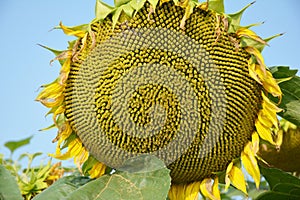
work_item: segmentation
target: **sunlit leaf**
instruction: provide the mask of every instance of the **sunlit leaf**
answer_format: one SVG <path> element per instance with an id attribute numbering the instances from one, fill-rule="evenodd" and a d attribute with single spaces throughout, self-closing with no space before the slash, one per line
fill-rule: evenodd
<path id="1" fill-rule="evenodd" d="M 15 179 L 6 168 L 2 165 L 0 165 L 0 199 L 3 200 L 22 200 L 21 192 L 20 192 L 19 188 Z"/>
<path id="2" fill-rule="evenodd" d="M 40 194 L 36 196 L 33 200 L 42 200 L 47 199 L 56 200 L 60 200 L 66 197 L 72 192 L 74 191 L 79 187 L 85 184 L 91 180 L 88 177 L 71 175 L 72 176 L 67 176 L 62 178 L 57 181 L 52 185 Z"/>
<path id="3" fill-rule="evenodd" d="M 273 190 L 275 186 L 279 183 L 285 183 L 294 184 L 300 186 L 300 179 L 299 179 L 292 175 L 288 173 L 278 169 L 274 168 L 268 168 L 260 167 L 261 172 L 262 174 L 265 178 L 270 186 L 271 189 Z"/>
<path id="4" fill-rule="evenodd" d="M 12 155 L 13 153 L 16 149 L 17 149 L 30 143 L 30 139 L 31 140 L 33 136 L 29 136 L 31 137 L 28 137 L 24 139 L 17 141 L 10 141 L 5 143 L 4 146 L 8 148 L 10 151 Z"/>
<path id="5" fill-rule="evenodd" d="M 110 199 L 119 200 L 117 199 L 128 200 L 145 200 L 150 199 L 160 200 L 166 199 L 170 185 L 171 180 L 169 175 L 169 171 L 166 167 L 162 167 L 161 162 L 157 159 L 152 159 L 151 162 L 147 162 L 147 160 L 141 163 L 139 158 L 137 162 L 133 161 L 126 165 L 125 169 L 129 169 L 126 171 L 118 172 L 112 175 L 105 175 L 95 180 L 88 183 L 82 187 L 81 187 L 69 195 L 66 199 L 91 199 L 95 200 Z M 135 171 L 135 167 L 130 164 L 135 164 L 137 163 L 141 164 L 137 166 Z M 143 163 L 151 163 L 151 165 L 144 165 L 144 167 L 141 167 Z M 146 156 L 144 159 L 148 159 Z"/>
<path id="6" fill-rule="evenodd" d="M 287 120 L 293 123 L 298 126 L 300 126 L 300 114 L 299 116 L 300 110 L 300 77 L 296 76 L 297 70 L 290 70 L 289 67 L 272 67 L 270 69 L 275 79 L 284 80 L 279 85 L 281 89 L 283 94 L 282 98 L 282 102 L 278 106 L 284 110 L 285 111 L 278 113 L 278 115 Z"/>

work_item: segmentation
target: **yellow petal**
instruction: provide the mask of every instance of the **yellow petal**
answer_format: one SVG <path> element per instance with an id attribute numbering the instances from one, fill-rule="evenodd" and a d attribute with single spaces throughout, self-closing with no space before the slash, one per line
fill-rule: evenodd
<path id="1" fill-rule="evenodd" d="M 252 39 L 263 44 L 267 45 L 267 42 L 265 41 L 261 38 L 254 32 L 253 31 L 243 27 L 239 29 L 238 29 L 236 33 L 239 38 L 242 37 L 247 37 Z"/>
<path id="2" fill-rule="evenodd" d="M 227 191 L 230 185 L 230 181 L 231 182 L 229 177 L 230 171 L 231 171 L 233 166 L 233 162 L 231 162 L 227 167 L 226 171 L 225 182 L 225 190 Z"/>
<path id="3" fill-rule="evenodd" d="M 280 88 L 276 81 L 273 77 L 271 73 L 272 72 L 267 71 L 266 73 L 266 77 L 263 82 L 263 85 L 264 89 L 275 97 L 281 97 L 282 93 Z"/>
<path id="4" fill-rule="evenodd" d="M 220 198 L 220 193 L 218 187 L 218 180 L 219 179 L 215 180 L 214 184 L 212 184 L 212 180 L 209 178 L 207 178 L 203 180 L 200 185 L 200 190 L 204 197 L 208 198 L 212 200 L 219 200 Z"/>
<path id="5" fill-rule="evenodd" d="M 59 106 L 63 103 L 64 97 L 65 96 L 60 95 L 60 96 L 53 98 L 48 98 L 37 100 L 40 102 L 45 106 L 49 108 L 53 108 L 54 107 Z"/>
<path id="6" fill-rule="evenodd" d="M 244 175 L 241 169 L 233 165 L 231 171 L 229 173 L 229 178 L 231 182 L 236 188 L 240 190 L 246 194 L 247 194 L 246 188 L 246 184 L 245 180 Z"/>
<path id="7" fill-rule="evenodd" d="M 200 182 L 194 182 L 192 183 L 187 185 L 185 192 L 185 200 L 194 200 L 198 199 L 198 196 L 200 188 Z"/>
<path id="8" fill-rule="evenodd" d="M 253 178 L 256 185 L 256 188 L 259 188 L 260 178 L 260 172 L 255 155 L 252 148 L 249 147 L 252 147 L 252 143 L 250 141 L 245 147 L 243 152 L 241 154 L 241 160 L 244 166 L 247 171 Z"/>
<path id="9" fill-rule="evenodd" d="M 105 173 L 106 166 L 103 163 L 99 162 L 95 164 L 94 164 L 90 171 L 89 172 L 91 178 L 97 178 L 101 176 Z"/>
<path id="10" fill-rule="evenodd" d="M 266 73 L 266 69 L 263 57 L 259 51 L 260 50 L 258 50 L 254 47 L 249 46 L 245 47 L 245 50 L 249 53 L 255 56 L 256 59 L 259 65 L 261 70 L 264 74 Z"/>
<path id="11" fill-rule="evenodd" d="M 249 75 L 256 81 L 260 84 L 262 85 L 263 83 L 261 81 L 260 77 L 255 69 L 255 65 L 257 64 L 253 63 L 249 63 L 248 65 L 249 71 Z"/>
<path id="12" fill-rule="evenodd" d="M 263 105 L 264 107 L 270 109 L 268 110 L 276 112 L 280 112 L 283 110 L 279 108 L 272 102 L 271 102 L 269 98 L 262 92 L 262 96 L 264 101 L 263 100 Z"/>
<path id="13" fill-rule="evenodd" d="M 267 127 L 262 124 L 258 119 L 255 124 L 256 128 L 257 131 L 259 135 L 262 139 L 267 141 L 270 142 L 270 143 L 275 145 L 274 141 L 273 140 L 271 131 L 270 127 Z"/>
<path id="14" fill-rule="evenodd" d="M 72 158 L 72 157 L 69 151 L 63 154 L 49 154 L 49 156 L 50 156 L 57 159 L 62 160 L 66 160 Z"/>
<path id="15" fill-rule="evenodd" d="M 60 71 L 59 82 L 62 85 L 64 85 L 68 77 L 70 70 L 71 59 L 67 59 L 64 63 Z"/>
<path id="16" fill-rule="evenodd" d="M 252 135 L 252 149 L 255 156 L 256 154 L 259 150 L 259 136 L 257 132 L 254 132 Z"/>
<path id="17" fill-rule="evenodd" d="M 169 199 L 172 200 L 194 200 L 198 199 L 198 196 L 200 188 L 200 182 L 194 182 L 187 185 L 188 184 L 172 184 L 168 194 Z"/>
<path id="18" fill-rule="evenodd" d="M 219 180 L 217 176 L 214 180 L 213 187 L 213 191 L 212 189 L 213 193 L 213 196 L 216 197 L 217 200 L 221 199 L 220 191 L 218 186 L 219 182 Z"/>
<path id="19" fill-rule="evenodd" d="M 36 100 L 39 101 L 43 99 L 50 98 L 54 98 L 61 94 L 63 92 L 64 88 L 64 86 L 60 85 L 57 80 L 53 82 L 54 83 L 49 84 L 46 86 L 44 88 L 37 97 Z"/>
<path id="20" fill-rule="evenodd" d="M 63 25 L 61 21 L 60 24 L 59 24 L 61 28 L 64 32 L 65 34 L 70 35 L 74 35 L 74 36 L 82 38 L 86 33 L 86 31 L 84 30 L 77 29 L 77 27 L 68 27 Z"/>

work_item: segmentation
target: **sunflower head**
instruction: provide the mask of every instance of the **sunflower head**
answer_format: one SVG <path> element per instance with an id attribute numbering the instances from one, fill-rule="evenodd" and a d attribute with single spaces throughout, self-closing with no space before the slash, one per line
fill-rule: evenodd
<path id="1" fill-rule="evenodd" d="M 231 184 L 246 193 L 246 187 L 241 168 L 242 164 L 259 187 L 260 174 L 256 159 L 260 138 L 274 145 L 279 145 L 276 135 L 278 128 L 276 113 L 280 111 L 274 103 L 268 99 L 268 94 L 281 99 L 281 91 L 265 64 L 261 52 L 269 40 L 273 38 L 262 39 L 249 29 L 251 26 L 244 27 L 240 25 L 241 16 L 248 6 L 236 13 L 228 15 L 224 13 L 223 1 L 210 1 L 202 3 L 190 0 L 180 1 L 145 1 L 129 0 L 115 2 L 115 8 L 100 1 L 96 3 L 96 17 L 90 24 L 70 27 L 60 24 L 60 28 L 67 34 L 76 36 L 78 40 L 71 42 L 67 50 L 60 52 L 56 58 L 62 65 L 59 77 L 51 84 L 45 85 L 37 100 L 49 107 L 55 124 L 59 131 L 54 141 L 58 143 L 56 153 L 51 155 L 59 159 L 67 159 L 74 157 L 75 163 L 79 166 L 83 165 L 83 171 L 94 177 L 102 176 L 107 166 L 118 169 L 127 160 L 133 157 L 146 154 L 154 155 L 162 160 L 171 171 L 172 186 L 168 196 L 172 199 L 183 199 L 189 195 L 196 197 L 200 190 L 204 196 L 213 199 L 220 198 L 218 186 L 218 172 L 225 172 L 226 188 Z M 67 152 L 60 151 L 66 147 Z"/>

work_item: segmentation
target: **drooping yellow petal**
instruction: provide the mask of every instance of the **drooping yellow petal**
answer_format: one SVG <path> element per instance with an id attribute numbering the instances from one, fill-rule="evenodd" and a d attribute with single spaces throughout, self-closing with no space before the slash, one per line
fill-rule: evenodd
<path id="1" fill-rule="evenodd" d="M 74 157 L 74 161 L 77 165 L 81 165 L 83 162 L 87 160 L 88 155 L 86 154 L 87 150 L 83 147 L 81 142 L 79 138 L 74 138 L 68 145 L 68 149 L 66 153 L 62 154 L 60 154 L 60 150 L 57 151 L 55 155 L 54 154 L 50 154 L 50 156 L 51 156 L 58 159 L 63 160 L 65 160 Z"/>
<path id="2" fill-rule="evenodd" d="M 198 199 L 198 195 L 200 190 L 200 182 L 194 182 L 187 185 L 188 184 L 172 184 L 170 189 L 169 192 L 168 196 L 170 200 L 194 200 Z"/>
<path id="3" fill-rule="evenodd" d="M 59 82 L 62 86 L 63 85 L 65 84 L 69 74 L 70 70 L 71 59 L 69 58 L 68 60 L 67 58 L 63 65 L 60 71 Z"/>
<path id="4" fill-rule="evenodd" d="M 200 185 L 200 190 L 204 197 L 208 198 L 212 200 L 220 200 L 220 193 L 218 187 L 218 178 L 215 179 L 214 183 L 212 183 L 212 179 L 211 178 L 207 178 L 203 180 Z"/>
<path id="5" fill-rule="evenodd" d="M 263 44 L 267 45 L 267 42 L 265 41 L 254 32 L 251 30 L 247 28 L 243 27 L 241 28 L 239 28 L 236 33 L 239 38 L 242 37 L 247 37 L 252 39 Z"/>
<path id="6" fill-rule="evenodd" d="M 234 165 L 233 164 L 231 171 L 230 169 L 229 175 L 228 175 L 231 182 L 233 186 L 234 186 L 238 189 L 245 193 L 247 196 L 246 183 L 243 172 L 242 171 L 240 168 Z"/>
<path id="7" fill-rule="evenodd" d="M 246 51 L 254 56 L 255 56 L 256 59 L 259 64 L 261 70 L 265 75 L 266 71 L 266 65 L 265 67 L 264 59 L 260 52 L 254 47 L 249 46 L 245 47 L 245 49 Z"/>
<path id="8" fill-rule="evenodd" d="M 97 163 L 93 165 L 94 166 L 90 169 L 89 173 L 91 178 L 97 178 L 101 176 L 105 173 L 106 166 L 102 163 L 101 162 L 97 162 Z"/>
<path id="9" fill-rule="evenodd" d="M 266 71 L 266 76 L 263 82 L 263 85 L 264 89 L 275 97 L 281 97 L 282 93 L 280 88 L 276 81 L 273 77 L 271 73 L 272 72 Z"/>
<path id="10" fill-rule="evenodd" d="M 54 83 L 49 84 L 44 87 L 42 92 L 37 96 L 36 100 L 39 101 L 43 99 L 49 98 L 53 98 L 57 96 L 59 94 L 63 92 L 64 88 L 63 86 L 59 84 L 57 80 L 53 82 Z"/>
<path id="11" fill-rule="evenodd" d="M 241 160 L 244 166 L 247 171 L 253 178 L 256 185 L 256 188 L 259 188 L 260 180 L 260 171 L 258 166 L 257 161 L 255 157 L 255 154 L 253 150 L 252 144 L 253 143 L 249 142 L 244 149 L 244 150 L 241 154 Z"/>
<path id="12" fill-rule="evenodd" d="M 215 177 L 213 185 L 213 191 L 212 189 L 213 193 L 213 196 L 217 198 L 215 199 L 221 199 L 220 191 L 218 186 L 219 182 L 219 181 L 218 177 Z"/>
<path id="13" fill-rule="evenodd" d="M 255 156 L 259 150 L 259 136 L 257 132 L 254 132 L 252 135 L 252 142 L 251 140 L 252 144 L 252 149 Z"/>
<path id="14" fill-rule="evenodd" d="M 275 104 L 276 103 L 271 102 L 269 98 L 262 92 L 263 102 L 264 103 L 263 106 L 264 107 L 270 110 L 271 111 L 273 111 L 277 113 L 277 112 L 281 112 L 282 110 L 282 109 L 277 107 Z"/>
<path id="15" fill-rule="evenodd" d="M 270 143 L 275 145 L 274 140 L 273 142 L 272 134 L 270 128 L 271 127 L 267 127 L 262 124 L 258 119 L 255 124 L 256 128 L 257 131 L 259 135 L 262 139 L 267 141 L 270 142 Z"/>
<path id="16" fill-rule="evenodd" d="M 249 71 L 249 75 L 256 81 L 260 84 L 262 85 L 263 83 L 261 81 L 259 74 L 257 74 L 261 71 L 257 72 L 256 69 L 256 64 L 254 63 L 250 60 L 248 64 Z"/>
<path id="17" fill-rule="evenodd" d="M 85 33 L 86 35 L 87 29 L 86 31 L 84 25 L 82 26 L 72 27 L 68 27 L 63 25 L 61 21 L 59 25 L 60 27 L 64 32 L 64 33 L 68 35 L 72 35 L 80 38 L 84 37 Z"/>
<path id="18" fill-rule="evenodd" d="M 198 199 L 199 192 L 200 188 L 200 182 L 194 182 L 186 186 L 185 195 L 185 200 L 194 200 Z"/>
<path id="19" fill-rule="evenodd" d="M 229 187 L 231 182 L 229 177 L 230 171 L 231 171 L 233 166 L 233 162 L 231 162 L 227 167 L 226 171 L 225 180 L 225 191 L 227 191 Z"/>

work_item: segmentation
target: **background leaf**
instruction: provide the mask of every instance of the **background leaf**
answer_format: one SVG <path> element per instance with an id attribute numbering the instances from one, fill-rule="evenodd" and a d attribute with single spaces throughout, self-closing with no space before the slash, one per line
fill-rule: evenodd
<path id="1" fill-rule="evenodd" d="M 142 163 L 145 163 L 144 168 L 142 168 L 140 164 L 135 172 L 132 164 L 137 163 L 133 159 L 125 165 L 125 169 L 131 169 L 128 171 L 117 172 L 111 175 L 105 175 L 95 180 L 88 183 L 82 187 L 81 187 L 69 195 L 66 199 L 72 200 L 73 199 L 83 199 L 102 200 L 106 199 L 123 200 L 151 200 L 153 199 L 158 200 L 162 200 L 166 199 L 170 185 L 171 181 L 169 174 L 169 170 L 163 166 L 162 161 L 152 157 L 150 160 L 148 155 L 148 157 L 140 158 L 142 157 L 137 158 L 139 163 L 144 159 Z M 146 165 L 151 161 L 152 165 Z"/>
<path id="2" fill-rule="evenodd" d="M 296 76 L 297 70 L 290 70 L 289 67 L 279 66 L 275 67 L 271 67 L 270 70 L 272 73 L 275 79 L 280 82 L 279 85 L 283 93 L 282 101 L 279 105 L 279 107 L 283 109 L 285 111 L 278 113 L 278 115 L 287 120 L 293 123 L 298 126 L 300 126 L 300 114 L 299 116 L 300 110 L 300 77 Z M 272 98 L 275 101 L 274 99 Z"/>
<path id="3" fill-rule="evenodd" d="M 60 200 L 66 197 L 71 193 L 77 189 L 79 187 L 85 184 L 91 180 L 88 177 L 72 175 L 71 176 L 67 176 L 60 179 L 53 184 L 48 188 L 34 198 L 32 199 L 35 200 L 43 200 L 47 199 L 56 200 Z"/>
<path id="4" fill-rule="evenodd" d="M 3 200 L 21 200 L 23 199 L 15 178 L 10 173 L 3 165 L 0 165 L 0 199 Z"/>
<path id="5" fill-rule="evenodd" d="M 30 137 L 17 141 L 10 141 L 5 143 L 4 146 L 8 148 L 10 151 L 12 155 L 14 151 L 19 148 L 30 143 L 30 139 L 31 140 L 33 136 L 30 136 Z"/>
<path id="6" fill-rule="evenodd" d="M 289 183 L 294 184 L 300 186 L 300 179 L 288 173 L 278 169 L 274 168 L 270 168 L 260 167 L 261 174 L 264 176 L 270 186 L 271 190 L 272 189 L 279 183 Z"/>
<path id="7" fill-rule="evenodd" d="M 263 193 L 257 197 L 257 200 L 285 200 L 287 199 L 292 200 L 296 200 L 300 199 L 300 179 L 288 173 L 275 168 L 267 168 L 261 167 L 261 172 L 270 185 L 271 191 L 268 191 Z"/>

